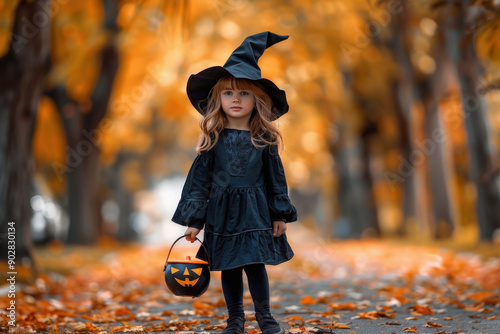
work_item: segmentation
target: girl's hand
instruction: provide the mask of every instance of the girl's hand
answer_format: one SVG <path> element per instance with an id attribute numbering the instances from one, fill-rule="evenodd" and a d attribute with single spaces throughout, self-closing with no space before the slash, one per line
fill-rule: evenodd
<path id="1" fill-rule="evenodd" d="M 200 229 L 192 227 L 188 227 L 188 228 L 185 233 L 186 237 L 187 240 L 192 242 L 196 241 L 196 236 L 200 233 Z"/>
<path id="2" fill-rule="evenodd" d="M 285 233 L 286 229 L 287 231 L 287 226 L 285 222 L 283 221 L 273 221 L 273 237 L 278 237 Z"/>

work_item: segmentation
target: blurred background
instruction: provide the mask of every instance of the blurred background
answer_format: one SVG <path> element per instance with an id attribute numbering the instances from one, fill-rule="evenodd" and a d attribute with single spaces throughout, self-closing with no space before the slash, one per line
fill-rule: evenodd
<path id="1" fill-rule="evenodd" d="M 104 239 L 162 245 L 177 238 L 185 229 L 171 222 L 187 172 L 195 156 L 199 116 L 186 97 L 185 89 L 188 76 L 211 66 L 222 65 L 246 36 L 267 30 L 291 37 L 267 50 L 259 62 L 263 75 L 286 91 L 291 109 L 278 123 L 286 142 L 282 156 L 292 201 L 299 211 L 299 225 L 326 239 L 371 238 L 401 239 L 422 242 L 437 240 L 473 245 L 481 241 L 497 246 L 500 239 L 500 91 L 500 0 L 443 0 L 307 0 L 295 1 L 243 0 L 0 0 L 0 216 L 3 257 L 6 253 L 8 222 L 15 222 L 17 257 L 29 262 L 35 246 L 53 243 L 92 245 Z"/>

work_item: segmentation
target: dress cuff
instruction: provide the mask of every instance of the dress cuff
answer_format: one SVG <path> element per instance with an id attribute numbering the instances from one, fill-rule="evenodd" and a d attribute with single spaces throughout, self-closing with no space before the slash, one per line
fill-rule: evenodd
<path id="1" fill-rule="evenodd" d="M 188 227 L 191 227 L 196 228 L 201 230 L 202 228 L 203 230 L 204 225 L 204 221 L 198 220 L 200 221 L 193 221 L 193 222 L 188 224 Z"/>
<path id="2" fill-rule="evenodd" d="M 181 225 L 202 229 L 205 221 L 208 202 L 206 201 L 181 199 L 177 208 L 172 218 L 172 221 Z"/>
<path id="3" fill-rule="evenodd" d="M 269 204 L 270 211 L 272 221 L 281 220 L 287 222 L 287 223 L 297 221 L 297 213 L 296 208 L 292 205 L 288 195 L 284 195 L 279 195 L 271 197 Z"/>

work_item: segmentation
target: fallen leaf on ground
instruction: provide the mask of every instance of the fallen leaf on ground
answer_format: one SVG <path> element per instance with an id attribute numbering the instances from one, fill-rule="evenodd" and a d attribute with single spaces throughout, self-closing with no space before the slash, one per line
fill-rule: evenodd
<path id="1" fill-rule="evenodd" d="M 441 324 L 429 321 L 427 321 L 425 327 L 429 327 L 433 328 L 438 327 L 442 327 L 442 325 Z"/>
<path id="2" fill-rule="evenodd" d="M 416 304 L 416 305 L 411 308 L 415 311 L 411 313 L 417 315 L 432 315 L 437 313 L 429 308 L 429 307 Z"/>
<path id="3" fill-rule="evenodd" d="M 335 310 L 357 310 L 357 305 L 353 303 L 349 302 L 345 302 L 347 303 L 331 303 L 330 302 L 329 307 Z"/>
<path id="4" fill-rule="evenodd" d="M 396 321 L 392 321 L 394 322 L 387 322 L 379 325 L 382 326 L 391 326 L 396 325 L 400 325 L 402 324 Z"/>
<path id="5" fill-rule="evenodd" d="M 288 316 L 283 319 L 283 321 L 287 323 L 291 326 L 301 326 L 303 325 L 305 321 L 302 317 L 294 315 L 295 316 Z"/>
<path id="6" fill-rule="evenodd" d="M 210 310 L 214 308 L 214 306 L 205 302 L 200 301 L 202 300 L 198 300 L 192 303 L 192 304 L 195 309 L 200 310 Z"/>
<path id="7" fill-rule="evenodd" d="M 309 295 L 305 295 L 301 300 L 300 303 L 303 305 L 313 305 L 317 303 L 313 297 Z"/>
<path id="8" fill-rule="evenodd" d="M 306 324 L 310 324 L 315 325 L 321 324 L 324 322 L 319 319 L 313 318 L 315 319 L 309 319 L 305 321 Z"/>
<path id="9" fill-rule="evenodd" d="M 395 317 L 395 313 L 391 313 L 378 311 L 368 311 L 370 312 L 357 313 L 357 317 L 358 317 L 361 319 L 370 319 L 372 320 L 382 318 L 391 318 L 391 319 Z"/>

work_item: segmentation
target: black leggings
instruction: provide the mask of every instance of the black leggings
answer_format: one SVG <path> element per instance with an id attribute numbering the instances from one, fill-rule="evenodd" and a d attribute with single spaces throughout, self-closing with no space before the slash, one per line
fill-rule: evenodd
<path id="1" fill-rule="evenodd" d="M 222 286 L 224 295 L 228 310 L 229 316 L 244 316 L 243 301 L 243 287 L 242 270 L 245 270 L 248 281 L 249 288 L 254 304 L 255 312 L 262 314 L 270 314 L 269 289 L 269 283 L 266 269 L 264 264 L 253 264 L 228 270 L 223 270 L 221 273 Z"/>

